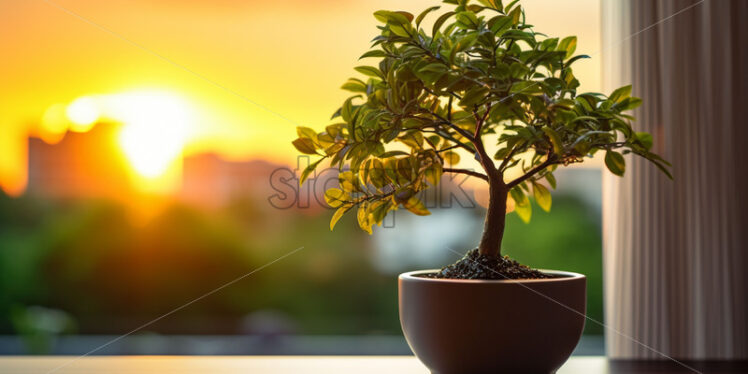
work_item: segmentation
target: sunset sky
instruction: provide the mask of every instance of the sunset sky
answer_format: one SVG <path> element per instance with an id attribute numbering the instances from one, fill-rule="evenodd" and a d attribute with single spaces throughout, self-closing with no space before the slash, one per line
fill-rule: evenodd
<path id="1" fill-rule="evenodd" d="M 380 8 L 415 12 L 438 3 L 434 0 L 320 0 L 252 1 L 216 0 L 209 1 L 83 0 L 0 1 L 0 138 L 0 186 L 10 193 L 20 193 L 26 182 L 26 136 L 38 134 L 42 117 L 53 118 L 81 96 L 118 104 L 133 103 L 124 112 L 140 112 L 138 105 L 181 108 L 162 111 L 145 108 L 141 113 L 152 113 L 154 120 L 137 119 L 129 136 L 147 143 L 159 116 L 169 114 L 189 116 L 189 128 L 182 133 L 186 154 L 212 151 L 231 159 L 263 158 L 290 163 L 296 152 L 291 145 L 297 124 L 320 129 L 347 94 L 338 88 L 352 74 L 352 68 L 365 63 L 357 61 L 377 31 L 372 13 Z M 600 50 L 599 0 L 523 0 L 529 21 L 541 32 L 559 36 L 576 35 L 580 38 L 577 53 L 594 54 Z M 600 55 L 593 55 L 593 59 L 579 62 L 575 72 L 582 82 L 582 90 L 600 90 Z M 86 117 L 85 99 L 76 109 Z M 141 163 L 147 164 L 150 154 L 140 154 Z M 157 172 L 144 166 L 143 172 Z M 139 148 L 130 145 L 131 154 Z M 133 153 L 133 164 L 140 157 Z"/>

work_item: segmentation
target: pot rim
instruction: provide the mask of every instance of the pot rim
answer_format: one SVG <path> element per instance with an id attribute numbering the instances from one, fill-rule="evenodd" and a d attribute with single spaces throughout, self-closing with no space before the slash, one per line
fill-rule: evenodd
<path id="1" fill-rule="evenodd" d="M 497 280 L 477 279 L 463 279 L 441 278 L 432 278 L 418 277 L 417 275 L 437 272 L 441 269 L 429 269 L 427 270 L 419 270 L 402 273 L 398 277 L 399 280 L 405 280 L 419 282 L 454 283 L 464 283 L 468 284 L 475 283 L 495 283 L 502 284 L 525 283 L 547 283 L 568 281 L 587 278 L 583 274 L 572 272 L 547 269 L 536 269 L 544 273 L 560 276 L 556 278 L 526 279 L 501 279 Z"/>

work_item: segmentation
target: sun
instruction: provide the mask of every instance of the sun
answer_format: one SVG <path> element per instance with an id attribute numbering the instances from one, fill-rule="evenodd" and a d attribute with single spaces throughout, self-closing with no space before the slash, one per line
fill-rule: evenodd
<path id="1" fill-rule="evenodd" d="M 193 131 L 194 105 L 189 105 L 188 101 L 178 95 L 167 91 L 146 90 L 112 94 L 84 96 L 77 99 L 65 107 L 52 107 L 45 114 L 45 129 L 53 135 L 66 129 L 79 132 L 87 132 L 100 120 L 109 120 L 122 124 L 116 140 L 126 160 L 130 164 L 139 186 L 151 190 L 170 190 L 180 177 L 183 150 Z"/>
<path id="2" fill-rule="evenodd" d="M 99 119 L 100 115 L 99 109 L 95 100 L 90 97 L 80 97 L 67 106 L 66 110 L 66 114 L 70 121 L 70 130 L 77 132 L 87 132 L 94 126 L 95 122 Z"/>
<path id="3" fill-rule="evenodd" d="M 178 97 L 167 93 L 157 92 L 137 92 L 108 96 L 107 111 L 111 117 L 123 123 L 123 127 L 119 137 L 119 143 L 132 166 L 140 175 L 150 178 L 155 178 L 165 173 L 171 164 L 180 157 L 188 135 L 190 117 L 188 107 L 184 101 Z"/>
<path id="4" fill-rule="evenodd" d="M 107 100 L 106 111 L 115 119 L 123 123 L 123 127 L 119 137 L 119 143 L 132 166 L 142 177 L 155 178 L 164 174 L 174 162 L 180 158 L 191 127 L 191 118 L 189 106 L 184 100 L 175 95 L 161 92 L 136 92 L 109 96 Z"/>

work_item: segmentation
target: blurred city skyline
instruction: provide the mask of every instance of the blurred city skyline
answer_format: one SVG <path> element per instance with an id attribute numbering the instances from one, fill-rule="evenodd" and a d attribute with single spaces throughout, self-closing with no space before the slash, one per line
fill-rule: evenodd
<path id="1" fill-rule="evenodd" d="M 231 1 L 152 4 L 144 1 L 116 1 L 104 3 L 83 0 L 27 2 L 3 2 L 0 7 L 0 44 L 6 56 L 0 63 L 3 84 L 0 91 L 0 188 L 13 196 L 24 193 L 28 179 L 28 136 L 37 137 L 49 144 L 57 143 L 67 131 L 84 132 L 112 106 L 127 108 L 111 118 L 125 126 L 118 142 L 131 168 L 155 189 L 167 187 L 174 176 L 173 162 L 179 157 L 213 153 L 229 161 L 259 159 L 286 165 L 294 164 L 295 152 L 288 139 L 293 139 L 297 124 L 321 129 L 347 94 L 338 88 L 348 77 L 356 75 L 351 68 L 372 62 L 358 61 L 376 30 L 372 13 L 379 9 L 399 9 L 415 11 L 437 3 L 433 0 L 410 1 L 405 4 L 392 0 L 351 2 L 331 0 L 312 3 L 296 0 L 276 3 Z M 535 31 L 579 37 L 578 53 L 594 54 L 600 50 L 599 1 L 583 0 L 571 8 L 552 0 L 523 1 L 529 19 L 543 28 Z M 583 84 L 582 90 L 600 90 L 600 57 L 580 62 L 575 73 Z"/>

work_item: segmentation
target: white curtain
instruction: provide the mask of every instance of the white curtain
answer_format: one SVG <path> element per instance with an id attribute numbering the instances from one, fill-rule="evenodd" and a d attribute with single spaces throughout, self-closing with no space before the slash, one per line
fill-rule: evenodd
<path id="1" fill-rule="evenodd" d="M 656 152 L 672 163 L 674 180 L 670 181 L 644 160 L 628 157 L 626 177 L 618 178 L 606 172 L 603 183 L 603 223 L 606 325 L 606 341 L 609 356 L 613 358 L 666 358 L 660 354 L 683 359 L 725 359 L 748 358 L 748 158 L 748 0 L 603 0 L 603 82 L 607 91 L 625 84 L 633 84 L 633 93 L 645 102 L 636 112 L 635 128 L 654 134 Z"/>

